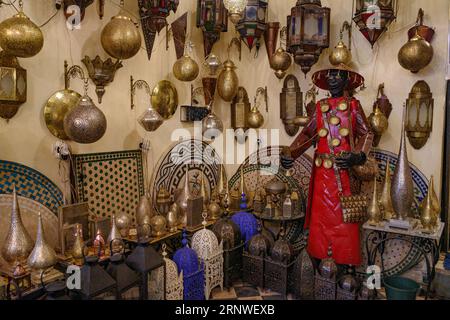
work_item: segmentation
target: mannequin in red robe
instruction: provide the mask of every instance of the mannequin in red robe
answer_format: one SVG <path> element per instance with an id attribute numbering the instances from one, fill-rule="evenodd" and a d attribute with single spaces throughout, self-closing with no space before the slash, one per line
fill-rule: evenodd
<path id="1" fill-rule="evenodd" d="M 317 102 L 315 113 L 310 122 L 298 136 L 288 150 L 284 150 L 281 159 L 283 167 L 289 168 L 294 160 L 298 158 L 314 144 L 316 145 L 314 160 L 314 167 L 311 178 L 305 228 L 309 230 L 308 251 L 311 256 L 318 259 L 328 258 L 330 251 L 337 264 L 359 266 L 361 262 L 359 224 L 344 224 L 339 195 L 338 180 L 336 176 L 335 165 L 340 177 L 343 195 L 348 196 L 352 195 L 350 187 L 350 171 L 351 167 L 365 164 L 373 139 L 373 135 L 370 131 L 366 117 L 359 101 L 346 95 L 346 90 L 353 90 L 363 84 L 364 79 L 358 74 L 344 69 L 332 69 L 317 72 L 312 78 L 316 86 L 330 91 L 331 97 Z"/>

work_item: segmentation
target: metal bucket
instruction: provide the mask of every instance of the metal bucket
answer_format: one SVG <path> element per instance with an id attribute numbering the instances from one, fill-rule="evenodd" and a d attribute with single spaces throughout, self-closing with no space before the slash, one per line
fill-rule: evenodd
<path id="1" fill-rule="evenodd" d="M 415 281 L 407 278 L 395 276 L 394 277 L 390 277 L 384 280 L 384 284 L 386 292 L 387 300 L 416 300 L 417 293 L 421 286 Z"/>

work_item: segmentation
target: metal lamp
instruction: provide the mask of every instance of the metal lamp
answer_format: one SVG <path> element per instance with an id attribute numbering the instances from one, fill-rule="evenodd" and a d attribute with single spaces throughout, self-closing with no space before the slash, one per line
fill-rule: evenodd
<path id="1" fill-rule="evenodd" d="M 355 0 L 354 5 L 354 9 L 353 20 L 357 25 L 360 31 L 373 47 L 374 45 L 387 29 L 392 22 L 396 19 L 396 14 L 397 0 Z"/>
<path id="2" fill-rule="evenodd" d="M 248 2 L 248 0 L 223 0 L 224 5 L 225 7 L 228 11 L 228 15 L 233 23 L 236 24 L 240 21 L 242 17 Z"/>
<path id="3" fill-rule="evenodd" d="M 302 71 L 306 74 L 310 71 L 311 67 L 318 61 L 323 49 L 328 48 L 330 40 L 330 17 L 331 9 L 321 6 L 321 0 L 298 0 L 295 7 L 291 8 L 291 14 L 287 19 L 288 32 L 287 33 L 287 51 L 293 55 L 296 63 L 301 66 Z"/>
<path id="4" fill-rule="evenodd" d="M 227 10 L 224 5 L 223 0 L 198 0 L 197 5 L 197 27 L 203 31 L 204 41 L 204 47 L 205 57 L 207 57 L 211 52 L 213 46 L 220 38 L 220 32 L 227 32 L 228 28 L 228 19 Z"/>
<path id="5" fill-rule="evenodd" d="M 236 24 L 236 28 L 241 36 L 241 38 L 251 51 L 255 44 L 258 52 L 259 51 L 260 45 L 260 40 L 265 32 L 267 26 L 268 14 L 268 0 L 249 0 L 244 10 L 242 19 Z"/>
<path id="6" fill-rule="evenodd" d="M 405 129 L 409 140 L 412 146 L 416 149 L 420 149 L 425 145 L 429 138 L 432 131 L 433 123 L 433 114 L 434 100 L 429 85 L 424 81 L 419 81 L 413 86 L 406 103 L 406 122 Z"/>
<path id="7" fill-rule="evenodd" d="M 15 116 L 19 108 L 27 99 L 27 73 L 25 69 L 21 67 L 16 57 L 9 55 L 2 51 L 0 54 L 0 75 L 2 80 L 0 82 L 0 117 L 8 120 Z"/>

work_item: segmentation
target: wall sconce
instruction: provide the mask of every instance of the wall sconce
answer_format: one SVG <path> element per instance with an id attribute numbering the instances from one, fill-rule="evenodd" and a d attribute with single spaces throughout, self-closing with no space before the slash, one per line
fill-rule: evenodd
<path id="1" fill-rule="evenodd" d="M 288 70 L 292 64 L 292 59 L 290 55 L 283 49 L 283 43 L 286 44 L 286 40 L 287 28 L 283 27 L 280 32 L 280 45 L 278 49 L 271 55 L 270 60 L 270 66 L 275 72 L 276 77 L 281 80 L 285 77 Z"/>
<path id="2" fill-rule="evenodd" d="M 149 107 L 138 119 L 139 124 L 148 132 L 154 132 L 162 125 L 164 120 L 162 116 L 153 108 L 151 103 Z M 151 97 L 152 95 L 150 87 L 147 82 L 143 80 L 139 80 L 135 82 L 132 76 L 130 76 L 131 98 L 131 109 L 134 109 L 134 98 L 137 89 L 144 89 L 147 94 Z"/>
<path id="3" fill-rule="evenodd" d="M 198 0 L 197 5 L 197 28 L 201 28 L 203 32 L 204 42 L 204 52 L 206 57 L 210 54 L 213 46 L 220 38 L 220 32 L 227 32 L 228 28 L 228 13 L 224 5 L 223 0 Z"/>
<path id="4" fill-rule="evenodd" d="M 179 0 L 153 1 L 142 0 L 138 0 L 138 3 L 141 20 L 142 28 L 144 36 L 148 57 L 149 61 L 151 57 L 155 39 L 157 33 L 159 34 L 162 29 L 166 27 L 166 39 L 168 39 L 168 25 L 166 19 L 170 14 L 171 10 L 175 13 L 177 9 L 179 4 Z"/>
<path id="5" fill-rule="evenodd" d="M 355 0 L 354 5 L 353 3 L 354 9 L 353 20 L 357 25 L 360 31 L 371 44 L 373 46 L 396 18 L 397 0 Z"/>
<path id="6" fill-rule="evenodd" d="M 248 95 L 247 90 L 243 87 L 239 87 L 237 95 L 233 99 L 231 106 L 231 127 L 235 130 L 238 142 L 243 143 L 245 140 L 245 133 L 249 127 L 247 121 L 251 108 L 251 106 Z"/>
<path id="7" fill-rule="evenodd" d="M 290 136 L 295 136 L 298 132 L 300 127 L 308 123 L 310 118 L 303 116 L 303 94 L 300 87 L 298 79 L 293 75 L 288 75 L 284 81 L 282 92 L 280 95 L 280 117 L 284 125 L 286 133 Z M 299 119 L 303 119 L 305 121 L 301 124 L 297 123 Z"/>
<path id="8" fill-rule="evenodd" d="M 19 108 L 27 99 L 27 71 L 21 67 L 16 57 L 9 55 L 2 51 L 0 54 L 0 74 L 1 78 L 0 85 L 0 116 L 8 121 L 15 116 Z"/>
<path id="9" fill-rule="evenodd" d="M 429 138 L 432 131 L 433 121 L 433 114 L 434 100 L 429 85 L 424 81 L 418 81 L 413 87 L 406 102 L 406 122 L 405 129 L 409 140 L 412 146 L 416 149 L 420 149 L 425 145 Z"/>
<path id="10" fill-rule="evenodd" d="M 373 106 L 373 112 L 368 119 L 375 136 L 374 137 L 373 146 L 378 147 L 382 136 L 388 128 L 389 124 L 388 120 L 393 109 L 392 105 L 387 97 L 384 93 L 384 83 L 379 85 L 377 96 L 377 100 L 375 102 Z"/>
<path id="11" fill-rule="evenodd" d="M 265 32 L 267 26 L 268 12 L 268 0 L 249 0 L 244 10 L 242 19 L 236 24 L 236 29 L 240 34 L 243 41 L 251 51 L 254 45 L 256 45 L 257 53 L 259 52 L 260 44 L 260 39 Z"/>
<path id="12" fill-rule="evenodd" d="M 102 102 L 102 98 L 105 92 L 105 86 L 113 82 L 117 70 L 123 66 L 121 61 L 117 60 L 114 64 L 111 57 L 104 61 L 97 55 L 94 60 L 93 60 L 87 56 L 81 61 L 85 64 L 89 76 L 96 86 L 96 92 L 100 105 Z"/>
<path id="13" fill-rule="evenodd" d="M 262 97 L 266 106 L 266 111 L 268 114 L 268 98 L 267 87 L 263 88 L 259 87 L 256 92 L 256 94 L 254 100 L 254 104 L 249 113 L 247 119 L 247 123 L 250 128 L 256 129 L 261 128 L 264 124 L 264 117 L 260 111 L 259 108 L 261 104 L 260 98 Z"/>
<path id="14" fill-rule="evenodd" d="M 295 7 L 291 8 L 291 15 L 287 17 L 287 24 L 288 28 L 287 37 L 287 51 L 293 55 L 296 63 L 301 66 L 302 71 L 306 74 L 310 71 L 311 67 L 317 62 L 322 52 L 322 50 L 329 47 L 330 21 L 331 8 L 321 7 L 321 0 L 298 0 Z"/>

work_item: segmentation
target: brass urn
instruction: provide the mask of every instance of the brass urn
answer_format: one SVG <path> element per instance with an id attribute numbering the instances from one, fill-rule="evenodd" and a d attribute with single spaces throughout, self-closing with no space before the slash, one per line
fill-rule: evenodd
<path id="1" fill-rule="evenodd" d="M 250 128 L 257 129 L 263 126 L 264 122 L 264 118 L 262 114 L 257 106 L 253 106 L 249 114 L 247 119 L 247 123 Z"/>
<path id="2" fill-rule="evenodd" d="M 55 251 L 48 243 L 45 238 L 45 236 L 42 219 L 41 213 L 39 213 L 38 216 L 37 234 L 36 239 L 35 246 L 33 250 L 27 260 L 28 266 L 34 270 L 44 271 L 44 270 L 53 266 L 57 263 L 57 259 Z"/>
<path id="3" fill-rule="evenodd" d="M 434 52 L 433 48 L 430 43 L 417 33 L 416 35 L 407 42 L 400 50 L 398 54 L 398 59 L 401 66 L 406 69 L 411 71 L 413 73 L 418 73 L 422 69 L 429 65 L 433 58 Z"/>
<path id="4" fill-rule="evenodd" d="M 176 79 L 177 79 L 184 82 L 189 82 L 193 81 L 198 77 L 199 73 L 199 66 L 196 61 L 191 58 L 188 54 L 185 54 L 185 55 L 176 61 L 173 67 L 173 73 Z"/>
<path id="5" fill-rule="evenodd" d="M 0 45 L 7 54 L 23 58 L 28 58 L 34 56 L 40 52 L 43 46 L 44 42 L 43 34 L 39 27 L 35 24 L 25 15 L 23 11 L 21 11 L 9 19 L 7 19 L 0 23 Z"/>
<path id="6" fill-rule="evenodd" d="M 374 112 L 369 116 L 369 122 L 371 126 L 372 129 L 376 135 L 383 135 L 386 131 L 388 128 L 389 124 L 388 120 L 386 116 L 381 110 L 378 105 L 377 105 Z"/>
<path id="7" fill-rule="evenodd" d="M 239 84 L 239 80 L 235 70 L 236 69 L 235 64 L 230 60 L 226 60 L 223 65 L 223 69 L 219 75 L 218 79 L 217 88 L 219 95 L 223 100 L 227 102 L 231 102 L 238 92 Z"/>
<path id="8" fill-rule="evenodd" d="M 275 70 L 275 74 L 278 79 L 283 79 L 286 75 L 287 70 L 289 69 L 292 64 L 292 59 L 290 55 L 282 48 L 281 47 L 276 50 L 276 52 L 271 56 L 270 61 L 270 65 L 273 70 Z"/>
<path id="9" fill-rule="evenodd" d="M 121 11 L 119 14 L 113 17 L 110 21 L 103 29 L 101 35 L 101 42 L 102 46 L 107 53 L 114 58 L 121 60 L 128 59 L 136 55 L 140 51 L 142 39 L 137 25 L 133 22 L 131 18 L 127 16 Z"/>

